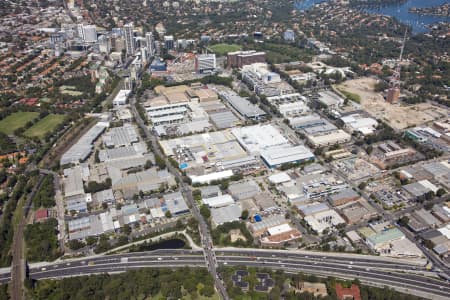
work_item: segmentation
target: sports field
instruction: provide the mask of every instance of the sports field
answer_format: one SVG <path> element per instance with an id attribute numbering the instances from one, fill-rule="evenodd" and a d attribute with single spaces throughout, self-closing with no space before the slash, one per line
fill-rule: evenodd
<path id="1" fill-rule="evenodd" d="M 242 49 L 241 46 L 234 44 L 228 44 L 223 43 L 219 44 L 213 45 L 209 47 L 215 53 L 219 56 L 221 56 L 227 54 L 228 52 L 232 52 L 241 50 Z"/>
<path id="2" fill-rule="evenodd" d="M 64 120 L 65 116 L 63 115 L 53 114 L 49 114 L 24 132 L 24 135 L 28 137 L 36 137 L 40 138 L 44 137 L 47 132 L 51 132 Z"/>
<path id="3" fill-rule="evenodd" d="M 8 116 L 2 120 L 0 122 L 0 132 L 2 132 L 8 135 L 9 135 L 13 134 L 15 130 L 19 128 L 24 127 L 27 122 L 33 120 L 39 116 L 39 112 L 17 112 Z"/>

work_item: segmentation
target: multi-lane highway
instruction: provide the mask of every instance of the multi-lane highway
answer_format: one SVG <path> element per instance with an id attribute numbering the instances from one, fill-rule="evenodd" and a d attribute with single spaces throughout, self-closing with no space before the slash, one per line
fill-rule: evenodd
<path id="1" fill-rule="evenodd" d="M 304 272 L 324 276 L 332 276 L 350 279 L 357 278 L 364 283 L 377 286 L 388 286 L 400 291 L 414 294 L 428 299 L 447 299 L 450 292 L 450 283 L 446 282 L 435 277 L 433 272 L 429 272 L 421 265 L 407 261 L 398 261 L 376 257 L 357 255 L 338 256 L 326 253 L 306 252 L 278 251 L 254 249 L 249 250 L 237 249 L 214 249 L 216 259 L 219 266 L 251 266 L 261 268 L 279 269 L 292 273 Z M 204 250 L 157 250 L 149 252 L 141 252 L 82 258 L 54 263 L 35 265 L 30 265 L 29 276 L 34 279 L 57 278 L 94 274 L 124 272 L 129 270 L 147 267 L 167 267 L 172 268 L 188 266 L 193 267 L 206 267 L 205 263 Z M 10 280 L 10 273 L 6 272 L 0 273 L 0 283 L 4 283 Z"/>

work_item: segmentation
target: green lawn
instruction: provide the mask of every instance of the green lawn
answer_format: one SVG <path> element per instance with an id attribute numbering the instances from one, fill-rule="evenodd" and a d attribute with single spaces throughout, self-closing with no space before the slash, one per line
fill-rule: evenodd
<path id="1" fill-rule="evenodd" d="M 228 52 L 232 52 L 241 50 L 242 49 L 241 46 L 234 44 L 228 44 L 223 43 L 219 44 L 213 45 L 209 47 L 215 53 L 219 56 L 221 56 L 227 54 Z"/>
<path id="2" fill-rule="evenodd" d="M 355 103 L 359 103 L 361 102 L 361 98 L 360 95 L 353 93 L 352 93 L 341 88 L 338 88 L 339 91 L 347 98 L 352 101 L 357 102 Z"/>
<path id="3" fill-rule="evenodd" d="M 14 131 L 19 128 L 24 127 L 27 122 L 33 120 L 39 116 L 39 112 L 17 112 L 8 116 L 4 119 L 0 121 L 0 132 L 2 132 L 8 135 L 13 134 Z"/>
<path id="4" fill-rule="evenodd" d="M 44 137 L 47 132 L 50 132 L 54 130 L 58 125 L 64 121 L 65 116 L 64 115 L 52 114 L 47 115 L 47 116 L 40 120 L 35 124 L 27 130 L 25 131 L 24 135 L 28 137 L 36 137 L 40 138 Z"/>
<path id="5" fill-rule="evenodd" d="M 64 85 L 59 88 L 60 92 L 60 93 L 65 94 L 72 96 L 80 96 L 84 93 L 79 91 L 73 86 Z"/>

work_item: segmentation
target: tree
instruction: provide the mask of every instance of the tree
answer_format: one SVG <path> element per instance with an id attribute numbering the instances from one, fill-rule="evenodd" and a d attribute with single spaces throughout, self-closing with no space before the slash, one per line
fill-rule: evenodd
<path id="1" fill-rule="evenodd" d="M 242 220 L 246 220 L 249 216 L 249 211 L 246 209 L 242 211 L 241 218 Z"/>
<path id="2" fill-rule="evenodd" d="M 227 180 L 223 180 L 220 184 L 220 188 L 221 190 L 225 190 L 228 189 L 229 183 Z"/>
<path id="3" fill-rule="evenodd" d="M 433 242 L 430 240 L 425 240 L 423 243 L 425 247 L 430 248 L 428 249 L 432 249 L 434 246 Z"/>
<path id="4" fill-rule="evenodd" d="M 439 197 L 441 197 L 446 194 L 446 192 L 443 188 L 439 188 L 436 192 L 436 196 Z"/>
<path id="5" fill-rule="evenodd" d="M 130 225 L 129 224 L 125 224 L 122 230 L 124 234 L 129 235 L 132 231 L 132 229 Z"/>
<path id="6" fill-rule="evenodd" d="M 34 261 L 53 260 L 59 256 L 58 249 L 57 232 L 56 228 L 58 223 L 56 219 L 50 218 L 44 222 L 39 223 L 29 224 L 26 226 L 24 234 L 27 248 L 27 259 L 30 261 Z"/>
<path id="7" fill-rule="evenodd" d="M 159 168 L 160 169 L 164 169 L 166 168 L 166 164 L 163 158 L 162 159 L 159 155 L 155 154 L 155 160 L 156 164 Z"/>
<path id="8" fill-rule="evenodd" d="M 314 153 L 316 156 L 320 156 L 323 152 L 323 148 L 319 147 L 315 149 Z"/>
<path id="9" fill-rule="evenodd" d="M 366 182 L 361 182 L 358 186 L 358 187 L 360 190 L 364 190 L 366 188 L 367 184 Z"/>
<path id="10" fill-rule="evenodd" d="M 200 212 L 201 214 L 205 219 L 209 219 L 211 215 L 211 213 L 209 207 L 205 204 L 204 204 L 200 207 Z"/>
<path id="11" fill-rule="evenodd" d="M 169 211 L 171 210 L 167 210 L 165 213 L 165 217 L 167 218 L 171 218 L 172 216 L 171 212 Z"/>
<path id="12" fill-rule="evenodd" d="M 425 200 L 430 201 L 428 200 L 432 200 L 435 196 L 434 192 L 432 191 L 427 192 L 424 196 L 425 196 Z"/>
<path id="13" fill-rule="evenodd" d="M 93 236 L 90 236 L 85 239 L 87 245 L 90 246 L 94 245 L 97 241 L 97 238 Z"/>
<path id="14" fill-rule="evenodd" d="M 213 285 L 209 284 L 211 285 L 206 285 L 201 289 L 200 294 L 206 297 L 212 297 L 214 295 L 215 291 Z"/>
<path id="15" fill-rule="evenodd" d="M 85 243 L 81 241 L 74 239 L 76 240 L 70 240 L 68 244 L 69 248 L 72 250 L 78 250 L 84 247 L 85 247 Z"/>
<path id="16" fill-rule="evenodd" d="M 0 172 L 0 184 L 4 183 L 5 182 L 7 178 L 6 171 L 3 169 L 1 169 Z"/>
<path id="17" fill-rule="evenodd" d="M 152 164 L 151 160 L 147 160 L 144 166 L 144 169 L 151 169 L 149 168 L 153 167 L 153 162 Z"/>
<path id="18" fill-rule="evenodd" d="M 199 201 L 203 198 L 202 197 L 201 190 L 197 189 L 196 189 L 192 191 L 192 195 L 194 199 L 194 200 Z"/>
<path id="19" fill-rule="evenodd" d="M 409 222 L 409 218 L 408 216 L 404 216 L 402 217 L 398 220 L 398 224 L 402 226 L 407 226 Z"/>
<path id="20" fill-rule="evenodd" d="M 110 249 L 111 246 L 110 246 L 108 237 L 104 234 L 100 236 L 100 238 L 99 242 L 97 246 L 94 250 L 94 251 L 96 254 L 104 252 Z"/>
<path id="21" fill-rule="evenodd" d="M 127 235 L 120 235 L 117 241 L 117 242 L 116 246 L 120 246 L 128 244 L 129 240 Z"/>

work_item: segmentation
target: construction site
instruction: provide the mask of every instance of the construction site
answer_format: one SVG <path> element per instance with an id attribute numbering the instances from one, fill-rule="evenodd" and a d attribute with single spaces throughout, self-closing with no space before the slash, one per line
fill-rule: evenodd
<path id="1" fill-rule="evenodd" d="M 396 130 L 402 130 L 406 128 L 421 125 L 446 117 L 447 113 L 446 109 L 430 103 L 422 103 L 411 105 L 402 104 L 401 102 L 395 103 L 390 103 L 386 101 L 381 93 L 375 92 L 374 88 L 377 82 L 377 79 L 370 77 L 363 77 L 361 78 L 347 81 L 337 86 L 340 89 L 360 96 L 361 108 L 368 112 L 373 117 L 383 121 Z"/>

